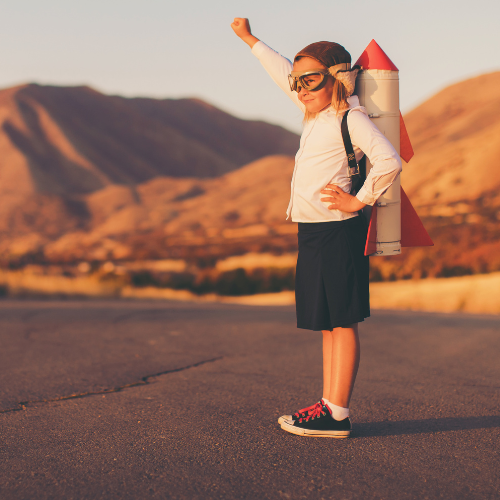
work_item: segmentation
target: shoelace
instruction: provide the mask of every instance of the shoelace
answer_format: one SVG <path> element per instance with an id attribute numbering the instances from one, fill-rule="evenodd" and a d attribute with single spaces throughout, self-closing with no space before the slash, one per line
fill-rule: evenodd
<path id="1" fill-rule="evenodd" d="M 307 417 L 300 418 L 299 421 L 301 424 L 304 419 L 308 423 L 309 419 L 313 419 L 320 416 L 321 415 L 325 415 L 325 413 L 323 410 L 323 406 L 319 402 L 312 411 L 311 410 L 307 416 Z"/>
<path id="2" fill-rule="evenodd" d="M 308 414 L 309 414 L 314 411 L 318 408 L 321 408 L 323 405 L 323 400 L 321 399 L 320 401 L 310 406 L 303 409 L 299 410 L 295 414 L 296 417 L 300 417 L 303 418 Z"/>
<path id="3" fill-rule="evenodd" d="M 309 419 L 315 419 L 315 418 L 320 416 L 321 415 L 326 415 L 324 411 L 323 410 L 323 405 L 317 405 L 319 406 L 312 411 L 311 411 L 307 417 L 299 419 L 299 421 L 301 424 L 303 419 L 304 420 L 309 423 Z"/>

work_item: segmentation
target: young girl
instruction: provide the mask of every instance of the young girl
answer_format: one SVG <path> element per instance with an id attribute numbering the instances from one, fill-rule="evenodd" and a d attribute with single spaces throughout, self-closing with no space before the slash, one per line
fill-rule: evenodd
<path id="1" fill-rule="evenodd" d="M 299 435 L 345 438 L 350 434 L 349 404 L 359 364 L 360 351 L 357 324 L 369 316 L 369 264 L 364 252 L 367 230 L 366 220 L 357 213 L 366 205 L 372 205 L 390 186 L 401 170 L 401 160 L 392 145 L 370 120 L 357 97 L 352 95 L 358 68 L 351 68 L 351 56 L 341 45 L 330 42 L 318 42 L 307 46 L 295 56 L 293 64 L 253 36 L 247 19 L 236 17 L 231 26 L 236 34 L 248 45 L 275 82 L 305 114 L 303 129 L 291 184 L 291 197 L 287 212 L 298 225 L 298 241 L 299 249 L 296 273 L 296 302 L 297 328 L 323 332 L 323 397 L 319 402 L 278 420 L 283 430 Z M 372 165 L 366 180 L 355 196 L 351 195 L 351 181 L 341 129 L 342 118 L 347 111 L 348 128 L 357 162 L 366 154 Z"/>

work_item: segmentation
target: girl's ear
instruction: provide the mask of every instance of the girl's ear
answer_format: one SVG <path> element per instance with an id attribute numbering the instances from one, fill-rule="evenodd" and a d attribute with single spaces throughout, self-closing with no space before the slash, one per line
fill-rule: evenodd
<path id="1" fill-rule="evenodd" d="M 348 96 L 352 95 L 354 91 L 356 78 L 359 71 L 359 69 L 355 69 L 348 71 L 340 71 L 336 73 L 335 78 L 342 83 L 346 90 Z"/>

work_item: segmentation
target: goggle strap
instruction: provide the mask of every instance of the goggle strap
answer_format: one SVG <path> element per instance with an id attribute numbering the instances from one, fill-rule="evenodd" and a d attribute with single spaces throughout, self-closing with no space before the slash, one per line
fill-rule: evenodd
<path id="1" fill-rule="evenodd" d="M 328 69 L 322 68 L 316 68 L 318 69 L 314 69 L 305 71 L 300 71 L 292 72 L 291 71 L 290 76 L 297 78 L 305 75 L 310 74 L 320 73 L 325 75 L 329 74 Z"/>
<path id="2" fill-rule="evenodd" d="M 349 71 L 351 68 L 351 63 L 341 63 L 336 65 L 335 65 L 328 68 L 329 73 L 333 76 L 335 77 L 336 73 L 339 71 Z"/>

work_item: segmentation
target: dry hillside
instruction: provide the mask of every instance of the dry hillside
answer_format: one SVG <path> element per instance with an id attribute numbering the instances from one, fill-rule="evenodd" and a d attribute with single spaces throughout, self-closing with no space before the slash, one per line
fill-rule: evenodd
<path id="1" fill-rule="evenodd" d="M 416 155 L 405 168 L 404 184 L 407 192 L 417 206 L 450 205 L 458 202 L 475 201 L 487 193 L 498 192 L 500 187 L 500 169 L 497 165 L 500 154 L 500 72 L 495 72 L 464 81 L 446 88 L 406 115 L 405 121 Z"/>
<path id="2" fill-rule="evenodd" d="M 208 259 L 252 251 L 271 249 L 275 251 L 294 251 L 296 241 L 296 228 L 294 224 L 285 222 L 285 211 L 289 195 L 289 181 L 294 165 L 293 158 L 285 156 L 273 156 L 264 158 L 219 178 L 206 180 L 190 179 L 157 178 L 133 188 L 121 186 L 111 186 L 85 197 L 89 218 L 86 227 L 66 234 L 55 241 L 44 245 L 44 255 L 51 261 L 60 261 L 148 258 L 169 258 Z"/>
<path id="3" fill-rule="evenodd" d="M 298 144 L 298 136 L 282 128 L 265 123 L 241 120 L 199 100 L 162 100 L 141 98 L 131 99 L 104 95 L 88 87 L 65 87 L 41 86 L 32 84 L 0 91 L 0 159 L 1 193 L 6 191 L 66 195 L 92 192 L 111 184 L 133 185 L 161 176 L 209 178 L 219 176 L 264 156 L 272 154 L 294 154 Z"/>
<path id="4" fill-rule="evenodd" d="M 3 238 L 0 250 L 4 263 L 183 258 L 209 263 L 226 256 L 251 252 L 293 252 L 296 247 L 295 225 L 284 220 L 297 137 L 275 126 L 236 119 L 206 104 L 190 100 L 125 99 L 106 96 L 85 88 L 74 89 L 29 86 L 0 91 L 0 119 L 3 123 L 0 135 L 1 216 L 0 229 Z M 498 234 L 500 171 L 494 167 L 500 150 L 500 72 L 480 76 L 448 87 L 404 117 L 416 155 L 404 169 L 402 183 L 436 243 L 435 248 L 405 249 L 401 258 L 372 259 L 373 279 L 466 274 L 500 269 L 500 238 Z"/>
<path id="5" fill-rule="evenodd" d="M 250 162 L 269 154 L 294 154 L 298 145 L 298 136 L 280 127 L 261 122 L 238 119 L 202 101 L 190 99 L 162 100 L 141 98 L 131 99 L 104 95 L 88 87 L 64 87 L 25 85 L 0 91 L 0 255 L 8 261 L 29 253 L 43 259 L 45 244 L 75 231 L 91 232 L 106 217 L 125 205 L 143 203 L 136 188 L 153 179 L 169 177 L 167 192 L 179 189 L 188 181 L 180 180 L 177 189 L 176 178 L 213 178 L 237 169 Z M 136 218 L 127 223 L 131 237 L 136 224 Z"/>
<path id="6" fill-rule="evenodd" d="M 401 258 L 373 259 L 373 263 L 381 269 L 383 278 L 437 275 L 448 276 L 500 270 L 500 169 L 497 165 L 500 152 L 500 72 L 494 72 L 464 81 L 446 88 L 409 113 L 404 118 L 416 155 L 404 169 L 402 180 L 404 188 L 417 209 L 436 244 L 434 248 L 404 249 Z"/>

